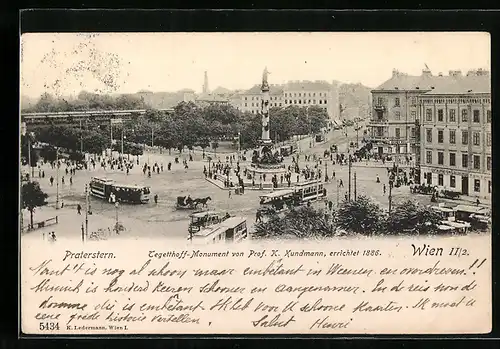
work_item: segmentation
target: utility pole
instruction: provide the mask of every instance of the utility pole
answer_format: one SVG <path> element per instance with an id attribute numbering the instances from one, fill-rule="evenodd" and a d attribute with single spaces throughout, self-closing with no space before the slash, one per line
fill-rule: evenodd
<path id="1" fill-rule="evenodd" d="M 59 209 L 59 148 L 56 148 L 56 209 Z"/>
<path id="2" fill-rule="evenodd" d="M 241 145 L 240 138 L 241 134 L 242 133 L 238 132 L 238 161 L 240 161 L 240 157 Z"/>
<path id="3" fill-rule="evenodd" d="M 349 153 L 349 157 L 348 162 L 349 160 L 348 167 L 348 186 L 348 200 L 351 201 L 351 171 L 352 165 L 351 156 Z"/>
<path id="4" fill-rule="evenodd" d="M 117 200 L 115 203 L 115 229 L 117 235 L 118 233 L 118 210 L 119 204 Z"/>
<path id="5" fill-rule="evenodd" d="M 87 183 L 85 186 L 85 193 L 86 207 L 85 224 L 85 238 L 89 237 L 88 236 L 88 223 L 89 205 L 88 187 Z M 82 236 L 82 240 L 84 239 Z"/>
<path id="6" fill-rule="evenodd" d="M 356 170 L 354 173 L 354 201 L 358 200 L 357 199 L 357 179 Z"/>
<path id="7" fill-rule="evenodd" d="M 340 180 L 336 179 L 336 187 L 337 191 L 336 189 L 337 201 L 337 209 L 339 205 L 339 181 Z"/>
<path id="8" fill-rule="evenodd" d="M 123 163 L 124 149 L 124 129 L 122 124 L 121 135 L 121 159 L 123 160 L 121 160 Z"/>
<path id="9" fill-rule="evenodd" d="M 329 178 L 328 177 L 328 161 L 325 161 L 325 182 L 327 182 Z"/>
<path id="10" fill-rule="evenodd" d="M 392 186 L 393 181 L 391 179 L 389 182 L 389 214 L 391 214 L 392 208 Z"/>
<path id="11" fill-rule="evenodd" d="M 113 126 L 112 119 L 110 119 L 110 149 L 111 155 L 112 157 L 113 147 Z"/>
<path id="12" fill-rule="evenodd" d="M 81 151 L 83 154 L 83 141 L 82 126 L 82 121 L 80 118 L 80 145 Z"/>

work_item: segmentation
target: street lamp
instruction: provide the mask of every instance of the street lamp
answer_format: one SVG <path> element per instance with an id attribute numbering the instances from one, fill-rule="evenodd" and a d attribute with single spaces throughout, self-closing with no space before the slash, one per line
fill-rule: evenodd
<path id="1" fill-rule="evenodd" d="M 118 210 L 119 204 L 117 200 L 115 203 L 115 229 L 117 235 L 118 233 Z"/>
<path id="2" fill-rule="evenodd" d="M 56 209 L 59 209 L 59 169 L 59 148 L 56 148 Z"/>

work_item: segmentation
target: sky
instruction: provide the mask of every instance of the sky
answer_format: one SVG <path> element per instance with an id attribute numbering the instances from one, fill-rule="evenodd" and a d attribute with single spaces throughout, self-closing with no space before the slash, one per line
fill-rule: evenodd
<path id="1" fill-rule="evenodd" d="M 201 92 L 205 70 L 208 74 L 210 90 L 220 86 L 231 89 L 247 89 L 260 82 L 264 68 L 269 68 L 269 84 L 281 84 L 291 80 L 336 80 L 345 83 L 359 83 L 374 88 L 390 78 L 393 69 L 413 75 L 420 75 L 426 64 L 435 75 L 441 72 L 446 76 L 450 70 L 490 69 L 490 36 L 486 33 L 445 32 L 369 33 L 358 32 L 346 33 L 321 32 L 311 33 L 280 33 L 35 33 L 24 34 L 21 38 L 21 94 L 31 97 L 37 97 L 46 92 L 59 96 L 77 95 L 82 90 L 100 93 L 134 93 L 140 90 L 147 90 L 155 92 L 171 92 L 186 88 Z"/>

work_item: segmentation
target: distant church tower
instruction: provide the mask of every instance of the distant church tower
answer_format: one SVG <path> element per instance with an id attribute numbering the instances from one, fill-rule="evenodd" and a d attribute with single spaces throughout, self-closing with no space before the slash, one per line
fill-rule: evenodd
<path id="1" fill-rule="evenodd" d="M 208 94 L 209 92 L 208 78 L 207 71 L 205 71 L 204 76 L 203 93 L 204 94 Z"/>

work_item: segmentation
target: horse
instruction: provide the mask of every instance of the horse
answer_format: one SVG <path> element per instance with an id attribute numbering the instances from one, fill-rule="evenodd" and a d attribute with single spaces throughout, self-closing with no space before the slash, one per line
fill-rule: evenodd
<path id="1" fill-rule="evenodd" d="M 206 207 L 209 200 L 211 200 L 211 198 L 209 195 L 208 197 L 196 199 L 193 200 L 195 208 L 199 205 L 197 204 L 202 204 L 202 207 Z"/>

